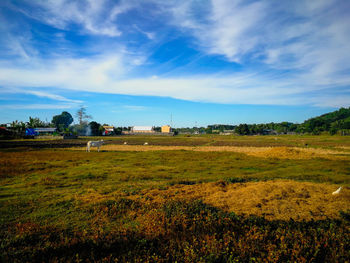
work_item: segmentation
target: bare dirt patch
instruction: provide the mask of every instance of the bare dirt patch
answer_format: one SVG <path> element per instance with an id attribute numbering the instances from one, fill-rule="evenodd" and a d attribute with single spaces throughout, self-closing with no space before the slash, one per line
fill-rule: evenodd
<path id="1" fill-rule="evenodd" d="M 331 194 L 340 186 L 334 185 L 318 184 L 306 182 L 299 182 L 291 181 L 278 180 L 274 181 L 241 183 L 231 184 L 221 181 L 214 183 L 208 183 L 193 185 L 179 185 L 173 186 L 165 190 L 144 190 L 141 194 L 129 197 L 133 199 L 141 199 L 145 202 L 165 203 L 171 199 L 178 200 L 201 199 L 206 203 L 222 209 L 226 211 L 234 212 L 240 215 L 253 215 L 262 216 L 269 220 L 287 220 L 291 219 L 300 221 L 303 220 L 334 218 L 339 218 L 341 211 L 346 211 L 350 209 L 350 189 L 344 187 L 340 194 L 335 196 Z"/>

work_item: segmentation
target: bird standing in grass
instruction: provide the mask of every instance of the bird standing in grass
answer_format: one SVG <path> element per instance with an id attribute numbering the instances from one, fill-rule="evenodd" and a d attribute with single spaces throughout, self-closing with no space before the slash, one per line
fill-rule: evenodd
<path id="1" fill-rule="evenodd" d="M 332 195 L 335 195 L 339 194 L 342 188 L 343 187 L 339 187 L 337 190 L 332 193 Z"/>

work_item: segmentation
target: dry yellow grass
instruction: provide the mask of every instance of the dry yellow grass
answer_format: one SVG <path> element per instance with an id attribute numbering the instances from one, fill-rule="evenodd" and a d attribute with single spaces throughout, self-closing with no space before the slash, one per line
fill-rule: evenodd
<path id="1" fill-rule="evenodd" d="M 334 149 L 338 150 L 339 152 L 339 150 L 345 153 L 349 153 L 350 151 L 350 147 L 344 146 L 337 146 L 339 147 L 334 147 Z"/>
<path id="2" fill-rule="evenodd" d="M 274 180 L 276 181 L 240 183 L 229 184 L 222 181 L 211 183 L 207 183 L 192 185 L 176 185 L 164 190 L 154 189 L 141 191 L 140 194 L 124 197 L 129 199 L 138 200 L 144 203 L 161 205 L 171 200 L 192 200 L 201 199 L 205 203 L 239 215 L 251 215 L 262 216 L 269 220 L 287 220 L 292 219 L 297 221 L 314 219 L 339 218 L 339 211 L 350 211 L 350 188 L 344 187 L 338 196 L 331 193 L 339 187 L 338 185 L 319 184 L 307 182 L 299 182 L 288 180 Z M 124 194 L 120 192 L 116 192 L 106 195 L 100 194 L 91 188 L 85 195 L 75 196 L 76 199 L 87 204 L 98 203 L 108 199 L 121 198 Z"/>
<path id="3" fill-rule="evenodd" d="M 292 219 L 297 220 L 304 220 L 334 218 L 339 218 L 339 211 L 346 211 L 350 209 L 350 189 L 344 187 L 340 194 L 335 196 L 331 194 L 340 186 L 333 185 L 319 184 L 304 182 L 300 182 L 280 180 L 274 181 L 228 184 L 224 182 L 208 183 L 193 185 L 177 185 L 165 190 L 144 190 L 141 195 L 132 196 L 133 199 L 141 199 L 145 202 L 165 203 L 171 199 L 178 200 L 201 199 L 206 203 L 216 207 L 242 215 L 241 214 L 262 216 L 269 220 L 273 220 L 277 219 L 286 220 Z"/>
<path id="4" fill-rule="evenodd" d="M 292 159 L 309 159 L 314 158 L 339 159 L 346 159 L 350 153 L 345 153 L 341 151 L 331 150 L 327 149 L 313 148 L 289 147 L 247 147 L 225 146 L 201 146 L 197 147 L 185 146 L 173 146 L 131 145 L 103 145 L 100 150 L 107 151 L 161 151 L 178 150 L 214 152 L 235 152 L 247 154 L 247 155 L 265 158 Z M 85 150 L 85 148 L 79 147 L 70 148 L 68 149 L 75 150 Z M 335 156 L 337 155 L 343 155 L 341 156 Z"/>
<path id="5" fill-rule="evenodd" d="M 339 195 L 333 197 L 332 193 L 340 186 L 305 182 L 280 180 L 274 181 L 228 184 L 224 182 L 208 183 L 192 185 L 177 185 L 170 187 L 166 190 L 147 189 L 138 194 L 129 196 L 117 191 L 106 195 L 100 194 L 92 189 L 87 193 L 76 198 L 87 203 L 93 203 L 122 196 L 151 204 L 156 203 L 160 204 L 165 203 L 170 199 L 179 200 L 186 200 L 201 199 L 206 203 L 225 210 L 241 214 L 262 216 L 270 220 L 280 219 L 308 220 L 315 219 L 338 218 L 340 211 L 350 210 L 350 189 L 345 187 Z M 106 151 L 171 151 L 176 150 L 217 152 L 237 152 L 261 158 L 294 159 L 310 159 L 314 158 L 335 159 L 349 159 L 349 154 L 340 151 L 316 148 L 288 147 L 247 147 L 225 146 L 201 146 L 197 147 L 183 146 L 119 145 L 103 145 L 101 150 Z M 86 150 L 83 148 L 70 148 L 74 150 Z"/>

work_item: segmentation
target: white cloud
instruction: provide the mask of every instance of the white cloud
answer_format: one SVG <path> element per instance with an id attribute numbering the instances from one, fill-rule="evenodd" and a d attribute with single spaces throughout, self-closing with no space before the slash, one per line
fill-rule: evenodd
<path id="1" fill-rule="evenodd" d="M 148 107 L 136 105 L 123 105 L 122 108 L 124 108 L 128 110 L 137 111 L 143 111 L 148 109 Z"/>
<path id="2" fill-rule="evenodd" d="M 16 63 L 9 60 L 0 62 L 0 85 L 25 89 L 29 87 L 35 88 L 52 87 L 83 91 L 137 95 L 162 96 L 194 101 L 222 103 L 296 105 L 304 104 L 346 106 L 346 96 L 340 96 L 331 90 L 350 85 L 350 18 L 346 13 L 347 5 L 343 8 L 339 1 L 293 1 L 286 4 L 277 5 L 269 1 L 218 0 L 206 1 L 171 1 L 149 0 L 171 25 L 194 37 L 196 47 L 203 53 L 209 55 L 220 55 L 228 61 L 240 63 L 244 73 L 223 73 L 204 75 L 192 75 L 164 78 L 157 72 L 151 72 L 155 77 L 138 77 L 129 73 L 147 62 L 147 57 L 140 46 L 140 54 L 130 53 L 127 47 L 118 49 L 106 46 L 96 48 L 98 55 L 81 58 L 60 53 L 54 58 L 42 58 L 34 52 L 30 52 L 30 44 L 24 45 L 19 37 L 15 39 L 12 52 L 20 54 L 24 61 Z M 100 1 L 86 0 L 78 1 L 52 0 L 30 3 L 40 8 L 30 11 L 22 10 L 26 15 L 57 28 L 69 30 L 74 23 L 80 25 L 84 33 L 112 37 L 121 35 L 122 31 L 116 22 L 119 16 L 137 7 L 137 1 L 120 1 L 117 5 L 107 0 Z M 34 95 L 71 103 L 77 102 L 57 95 L 35 91 Z M 149 32 L 140 25 L 134 24 L 133 28 L 151 40 L 155 39 L 157 32 Z M 329 96 L 315 96 L 311 94 L 322 94 L 325 90 Z M 162 23 L 167 21 L 156 21 Z"/>
<path id="3" fill-rule="evenodd" d="M 322 95 L 317 95 L 313 97 L 309 98 L 309 103 L 315 106 L 320 107 L 333 107 L 337 108 L 342 107 L 349 107 L 350 95 L 337 95 L 331 96 L 331 100 L 329 96 L 324 95 L 320 94 Z"/>
<path id="4" fill-rule="evenodd" d="M 187 30 L 197 38 L 202 49 L 205 53 L 224 55 L 230 61 L 240 62 L 242 57 L 253 49 L 259 44 L 260 37 L 254 33 L 262 27 L 261 23 L 266 14 L 266 4 L 262 2 L 255 2 L 246 4 L 246 1 L 218 0 L 210 1 L 211 10 L 200 15 L 196 14 L 195 10 L 198 2 L 194 1 L 186 1 L 179 5 L 175 6 L 170 9 L 174 20 L 175 25 Z"/>
<path id="5" fill-rule="evenodd" d="M 58 101 L 67 102 L 71 103 L 80 104 L 84 102 L 80 100 L 74 100 L 66 98 L 60 95 L 54 94 L 47 92 L 32 90 L 25 90 L 21 89 L 23 90 L 17 90 L 16 93 L 29 94 L 34 95 L 40 97 L 47 98 Z"/>
<path id="6" fill-rule="evenodd" d="M 139 28 L 137 25 L 134 25 L 134 28 L 141 33 L 145 35 L 148 39 L 153 40 L 155 39 L 156 35 L 154 32 L 148 32 Z"/>
<path id="7" fill-rule="evenodd" d="M 23 43 L 27 41 L 22 37 L 18 37 L 16 38 L 11 35 L 8 34 L 7 36 L 3 36 L 5 40 L 6 41 L 5 46 L 8 51 L 7 53 L 10 55 L 13 55 L 18 56 L 26 60 L 30 59 L 30 55 L 28 53 L 28 49 L 27 51 L 23 44 Z"/>
<path id="8" fill-rule="evenodd" d="M 32 87 L 28 92 L 35 95 L 63 101 L 69 101 L 63 97 L 36 91 L 32 91 L 32 89 L 46 87 L 57 87 L 74 90 L 107 93 L 171 97 L 179 99 L 205 102 L 251 104 L 284 104 L 293 105 L 305 103 L 300 99 L 305 92 L 310 92 L 321 89 L 316 86 L 302 87 L 302 79 L 277 78 L 273 75 L 269 77 L 265 75 L 243 73 L 224 76 L 213 75 L 185 77 L 164 78 L 160 77 L 138 78 L 127 78 L 124 58 L 118 57 L 86 59 L 75 59 L 44 61 L 45 65 L 41 65 L 26 69 L 8 66 L 0 68 L 0 83 L 3 85 L 16 87 L 23 90 L 27 87 Z"/>
<path id="9" fill-rule="evenodd" d="M 97 1 L 93 0 L 82 0 L 78 1 L 60 0 L 40 0 L 36 1 L 26 1 L 33 7 L 30 10 L 26 9 L 18 8 L 19 11 L 30 17 L 39 21 L 60 29 L 68 30 L 75 24 L 81 26 L 83 33 L 98 35 L 102 35 L 112 37 L 116 37 L 122 34 L 116 22 L 118 15 L 122 14 L 135 7 L 132 1 L 120 1 L 117 5 L 115 2 L 107 0 L 101 0 Z"/>
<path id="10" fill-rule="evenodd" d="M 100 87 L 102 90 L 105 85 L 109 84 L 110 80 L 121 77 L 128 66 L 128 63 L 123 63 L 121 55 L 104 55 L 86 59 L 72 59 L 74 58 L 59 59 L 37 60 L 33 65 L 29 65 L 25 67 L 19 67 L 10 65 L 6 65 L 0 68 L 0 83 L 2 86 L 25 87 L 58 87 L 72 89 L 89 89 L 89 87 Z"/>
<path id="11" fill-rule="evenodd" d="M 6 104 L 4 105 L 0 105 L 0 109 L 10 109 L 14 110 L 29 109 L 40 109 L 44 110 L 51 109 L 68 109 L 76 107 L 74 106 L 76 105 L 68 104 L 12 104 L 10 105 Z"/>
<path id="12" fill-rule="evenodd" d="M 76 100 L 70 99 L 60 95 L 54 94 L 55 93 L 39 90 L 35 90 L 27 88 L 7 87 L 1 87 L 0 90 L 0 94 L 3 95 L 2 99 L 4 99 L 4 95 L 5 96 L 9 94 L 28 94 L 36 96 L 42 98 L 47 98 L 51 100 L 62 102 L 65 102 L 73 104 L 81 104 L 84 102 L 81 100 Z"/>
<path id="13" fill-rule="evenodd" d="M 172 13 L 176 25 L 186 30 L 197 39 L 199 45 L 204 53 L 223 55 L 227 60 L 237 62 L 244 65 L 248 62 L 267 66 L 273 69 L 282 70 L 298 70 L 308 82 L 329 83 L 331 79 L 336 80 L 343 79 L 348 86 L 348 74 L 350 67 L 350 28 L 349 5 L 342 1 L 329 0 L 315 1 L 295 1 L 279 5 L 269 1 L 211 0 L 212 10 L 203 14 L 206 18 L 195 16 L 192 5 L 197 1 L 188 1 L 184 4 L 172 9 Z"/>

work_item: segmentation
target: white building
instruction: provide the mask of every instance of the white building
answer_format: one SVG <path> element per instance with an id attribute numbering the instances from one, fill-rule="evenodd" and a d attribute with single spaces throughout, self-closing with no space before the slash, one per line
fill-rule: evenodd
<path id="1" fill-rule="evenodd" d="M 132 133 L 153 133 L 155 132 L 153 127 L 151 126 L 133 126 L 131 130 Z"/>

